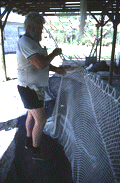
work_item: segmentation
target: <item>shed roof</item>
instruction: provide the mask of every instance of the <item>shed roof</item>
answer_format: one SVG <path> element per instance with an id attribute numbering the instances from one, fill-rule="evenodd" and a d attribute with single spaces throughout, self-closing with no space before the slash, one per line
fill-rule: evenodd
<path id="1" fill-rule="evenodd" d="M 80 11 L 81 4 L 80 0 L 74 0 L 76 1 L 70 0 L 1 0 L 1 2 L 0 7 L 4 7 L 7 11 L 11 7 L 13 12 L 15 12 L 22 15 L 26 15 L 29 12 L 35 11 L 36 12 L 40 12 L 44 14 L 45 15 L 53 15 L 56 13 L 58 13 L 65 12 L 74 14 Z M 93 12 L 93 10 L 95 14 L 99 14 L 102 12 L 105 14 L 116 14 L 116 8 L 118 14 L 120 10 L 120 1 L 118 0 L 87 0 L 87 11 L 89 12 Z"/>
<path id="2" fill-rule="evenodd" d="M 52 15 L 58 15 L 58 13 L 62 15 L 61 13 L 71 13 L 71 15 L 76 15 L 77 12 L 79 15 L 82 5 L 81 0 L 74 0 L 76 1 L 70 0 L 1 0 L 0 3 L 0 7 L 4 7 L 5 9 L 1 16 L 1 11 L 0 14 L 0 18 L 2 18 L 6 12 L 8 12 L 5 20 L 3 24 L 2 24 L 0 20 L 0 26 L 3 32 L 4 27 L 7 20 L 8 14 L 9 16 L 10 11 L 12 11 L 18 14 L 25 15 L 29 12 L 37 12 L 41 13 L 45 16 Z M 107 15 L 109 18 L 113 23 L 114 30 L 113 41 L 111 59 L 110 71 L 109 84 L 113 83 L 112 82 L 112 77 L 114 58 L 115 49 L 117 30 L 117 26 L 120 22 L 120 17 L 119 19 L 120 11 L 120 0 L 86 0 L 87 2 L 87 12 L 90 12 L 92 15 L 101 26 L 102 28 L 104 25 L 104 15 Z M 97 14 L 101 14 L 102 20 L 101 18 L 101 23 L 98 21 L 94 15 L 96 15 Z"/>

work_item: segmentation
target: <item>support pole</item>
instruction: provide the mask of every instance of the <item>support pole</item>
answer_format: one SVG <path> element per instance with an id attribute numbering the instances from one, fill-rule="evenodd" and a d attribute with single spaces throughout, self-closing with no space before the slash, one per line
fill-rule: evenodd
<path id="1" fill-rule="evenodd" d="M 113 35 L 113 43 L 112 47 L 111 60 L 110 68 L 109 75 L 109 84 L 112 85 L 112 81 L 113 71 L 114 57 L 115 53 L 116 39 L 117 33 L 117 23 L 113 23 L 114 30 Z"/>
<path id="2" fill-rule="evenodd" d="M 96 33 L 97 31 L 96 37 L 96 59 L 98 55 L 97 54 L 98 54 L 97 50 L 98 44 L 99 40 L 98 42 L 99 32 L 99 24 L 97 24 L 96 27 Z"/>
<path id="3" fill-rule="evenodd" d="M 3 33 L 5 25 L 6 25 L 7 19 L 9 15 L 12 8 L 10 5 L 8 11 L 4 10 L 4 11 L 1 15 L 1 7 L 0 10 L 0 55 L 1 69 L 1 73 L 3 74 L 1 74 L 3 78 L 2 79 L 3 81 L 7 81 L 7 74 L 6 67 L 5 58 L 4 43 Z M 2 24 L 2 17 L 6 14 L 7 14 L 4 22 Z"/>
<path id="4" fill-rule="evenodd" d="M 2 22 L 0 19 L 0 57 L 1 65 L 0 63 L 1 67 L 1 76 L 3 77 L 2 80 L 5 81 L 7 80 L 6 67 L 5 63 L 5 59 L 4 46 L 3 34 L 2 27 Z"/>
<path id="5" fill-rule="evenodd" d="M 102 41 L 103 28 L 104 18 L 103 14 L 101 20 L 101 33 L 100 40 L 100 44 L 99 57 L 99 61 L 100 63 L 101 53 Z"/>
<path id="6" fill-rule="evenodd" d="M 101 27 L 101 33 L 100 40 L 100 44 L 99 57 L 99 61 L 100 63 L 101 55 L 101 51 L 102 43 L 102 39 L 103 27 Z"/>

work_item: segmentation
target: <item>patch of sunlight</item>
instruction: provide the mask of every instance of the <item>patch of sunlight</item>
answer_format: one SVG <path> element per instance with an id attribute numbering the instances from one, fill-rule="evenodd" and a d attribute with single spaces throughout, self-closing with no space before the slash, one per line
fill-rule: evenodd
<path id="1" fill-rule="evenodd" d="M 17 89 L 17 80 L 12 80 L 14 81 L 9 81 L 1 83 L 0 84 L 0 112 L 1 110 L 0 118 L 0 122 L 5 122 L 9 120 L 14 119 L 22 115 L 26 114 L 27 110 L 24 107 L 21 99 Z"/>
<path id="2" fill-rule="evenodd" d="M 6 131 L 4 130 L 0 131 L 0 160 L 1 160 L 4 154 L 7 150 L 9 146 L 13 140 L 18 129 L 19 128 L 15 128 L 8 131 Z"/>

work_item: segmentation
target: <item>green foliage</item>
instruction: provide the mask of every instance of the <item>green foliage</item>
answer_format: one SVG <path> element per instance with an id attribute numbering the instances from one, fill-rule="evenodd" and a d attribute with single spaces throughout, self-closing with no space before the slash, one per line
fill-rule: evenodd
<path id="1" fill-rule="evenodd" d="M 82 39 L 82 45 L 88 45 L 86 46 L 91 45 L 91 41 L 86 37 Z"/>
<path id="2" fill-rule="evenodd" d="M 56 27 L 60 26 L 60 23 L 58 22 L 54 22 L 54 24 Z"/>
<path id="3" fill-rule="evenodd" d="M 98 33 L 96 31 L 97 29 L 95 23 L 95 21 L 93 17 L 89 17 L 90 21 L 89 20 L 86 24 L 85 33 L 83 37 L 81 38 L 79 38 L 79 21 L 78 22 L 79 17 L 77 16 L 69 16 L 71 17 L 63 16 L 59 16 L 60 22 L 59 21 L 59 20 L 55 22 L 51 22 L 55 25 L 56 29 L 56 30 L 51 29 L 53 28 L 49 28 L 50 31 L 55 40 L 56 40 L 57 44 L 62 44 L 67 43 L 68 45 L 70 44 L 81 45 L 92 46 L 93 43 L 96 36 L 97 35 L 93 35 Z M 113 26 L 112 25 L 112 23 L 108 22 L 103 28 L 103 33 L 102 44 L 103 46 L 107 46 L 111 45 L 113 37 L 113 29 L 109 27 Z M 117 40 L 118 45 L 120 42 L 120 34 L 118 31 Z M 101 27 L 99 27 L 99 30 L 98 35 L 100 39 L 101 30 Z M 99 16 L 96 18 L 99 20 L 102 18 Z M 75 26 L 75 21 L 78 25 L 78 26 Z M 71 28 L 72 24 L 74 24 L 73 28 Z"/>
<path id="4" fill-rule="evenodd" d="M 89 28 L 86 30 L 86 32 L 92 39 L 93 35 L 93 29 Z"/>

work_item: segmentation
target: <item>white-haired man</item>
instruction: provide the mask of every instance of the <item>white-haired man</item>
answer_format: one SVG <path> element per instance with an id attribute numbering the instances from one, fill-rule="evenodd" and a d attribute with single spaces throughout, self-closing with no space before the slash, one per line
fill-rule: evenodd
<path id="1" fill-rule="evenodd" d="M 54 59 L 54 57 L 59 55 L 63 52 L 60 48 L 56 48 L 51 54 L 47 55 L 46 50 L 39 45 L 39 41 L 41 41 L 41 37 L 44 21 L 44 19 L 40 14 L 32 12 L 34 13 L 29 13 L 26 17 L 24 24 L 25 30 L 25 35 L 20 38 L 18 42 L 17 56 L 18 78 L 18 90 L 19 92 L 24 105 L 24 107 L 28 109 L 28 112 L 26 122 L 26 128 L 27 138 L 25 147 L 28 149 L 29 148 L 33 148 L 32 153 L 32 158 L 35 159 L 44 160 L 45 158 L 45 154 L 41 151 L 40 146 L 40 142 L 43 131 L 44 126 L 46 122 L 46 117 L 44 109 L 44 100 L 45 94 L 44 87 L 48 85 L 49 75 L 49 70 L 54 71 L 60 74 L 64 75 L 66 73 L 65 72 L 64 68 L 51 66 L 50 62 Z"/>

